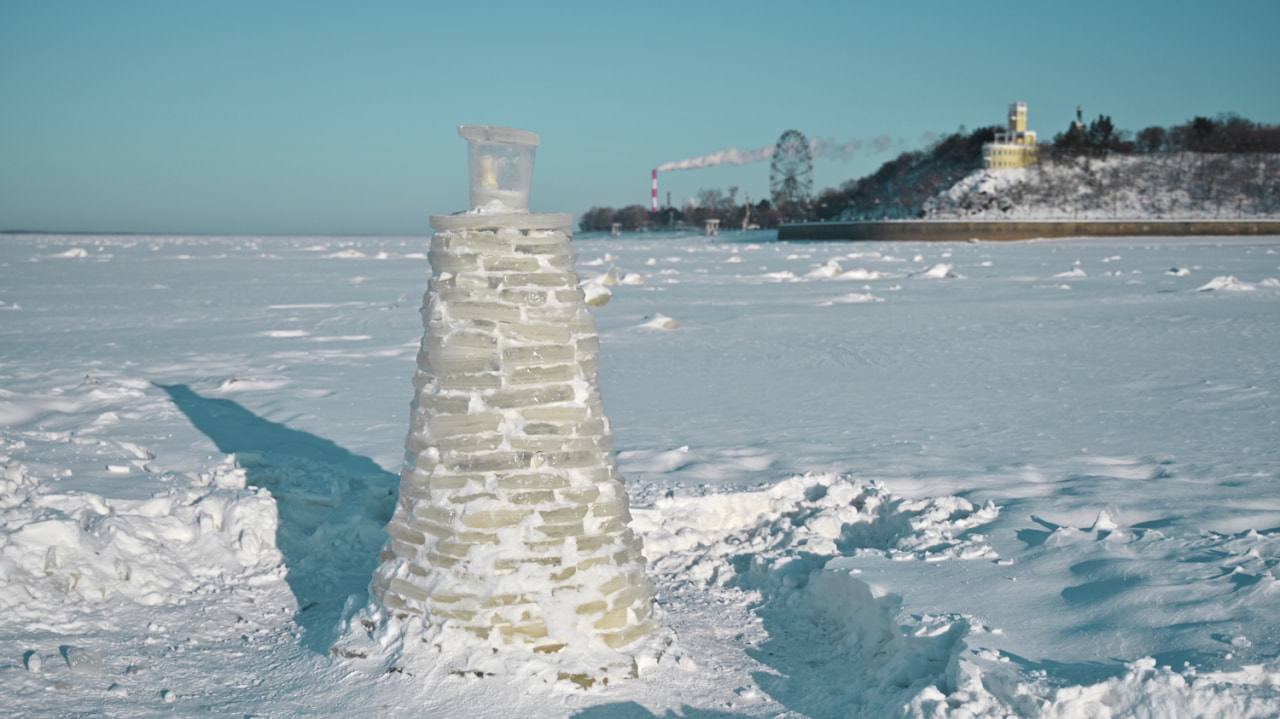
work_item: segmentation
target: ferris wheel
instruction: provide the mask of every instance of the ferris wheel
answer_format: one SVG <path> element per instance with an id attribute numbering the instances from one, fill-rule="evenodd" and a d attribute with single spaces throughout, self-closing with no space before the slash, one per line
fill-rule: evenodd
<path id="1" fill-rule="evenodd" d="M 789 129 L 780 136 L 775 146 L 770 169 L 770 188 L 774 204 L 802 203 L 808 200 L 812 192 L 813 180 L 813 164 L 810 146 L 804 134 L 797 130 Z"/>

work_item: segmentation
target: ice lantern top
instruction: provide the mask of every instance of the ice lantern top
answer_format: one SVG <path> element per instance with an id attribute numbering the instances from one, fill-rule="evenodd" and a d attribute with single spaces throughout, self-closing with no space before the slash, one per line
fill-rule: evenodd
<path id="1" fill-rule="evenodd" d="M 476 125 L 463 125 L 458 128 L 459 135 L 467 140 L 470 172 L 470 200 L 473 211 L 492 213 L 528 212 L 535 151 L 540 141 L 538 135 L 530 131 L 512 128 Z"/>

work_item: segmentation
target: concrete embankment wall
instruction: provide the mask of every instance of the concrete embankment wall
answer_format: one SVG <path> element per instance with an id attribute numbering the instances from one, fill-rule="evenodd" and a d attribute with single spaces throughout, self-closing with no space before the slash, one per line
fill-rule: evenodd
<path id="1" fill-rule="evenodd" d="M 964 241 L 975 239 L 994 241 L 1076 237 L 1233 235 L 1280 235 L 1280 219 L 1261 220 L 1096 220 L 990 221 L 887 221 L 800 223 L 779 226 L 778 240 L 944 241 Z"/>

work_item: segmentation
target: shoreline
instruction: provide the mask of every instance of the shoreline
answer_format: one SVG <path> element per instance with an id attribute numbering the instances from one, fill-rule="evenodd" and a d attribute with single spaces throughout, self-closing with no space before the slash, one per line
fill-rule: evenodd
<path id="1" fill-rule="evenodd" d="M 1113 220 L 1074 219 L 1070 220 L 894 220 L 798 223 L 781 225 L 778 229 L 778 240 L 913 241 L 966 241 L 970 240 L 1011 241 L 1051 238 L 1085 237 L 1254 235 L 1280 235 L 1280 218 L 1275 219 Z"/>

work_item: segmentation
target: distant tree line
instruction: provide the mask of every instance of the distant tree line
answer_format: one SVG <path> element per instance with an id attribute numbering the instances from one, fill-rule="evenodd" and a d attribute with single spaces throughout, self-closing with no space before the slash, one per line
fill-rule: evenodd
<path id="1" fill-rule="evenodd" d="M 1169 127 L 1151 126 L 1132 134 L 1116 128 L 1110 116 L 1101 114 L 1086 127 L 1075 123 L 1054 137 L 1049 156 L 1052 160 L 1085 157 L 1103 157 L 1113 154 L 1148 154 L 1184 152 L 1218 154 L 1224 153 L 1241 154 L 1267 153 L 1280 155 L 1280 126 L 1257 123 L 1233 114 L 1224 114 L 1214 118 L 1199 116 L 1183 124 Z"/>
<path id="2" fill-rule="evenodd" d="M 780 207 L 765 199 L 749 205 L 738 201 L 738 187 L 730 187 L 727 192 L 716 188 L 698 190 L 693 201 L 683 208 L 665 207 L 654 213 L 642 205 L 632 205 L 620 208 L 604 207 L 592 207 L 581 216 L 578 227 L 583 231 L 609 231 L 613 223 L 618 222 L 622 231 L 683 226 L 701 228 L 707 219 L 718 219 L 724 229 L 743 227 L 745 218 L 749 225 L 767 228 L 774 228 L 784 219 L 803 219 L 807 212 L 807 204 L 787 203 Z"/>

